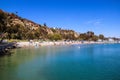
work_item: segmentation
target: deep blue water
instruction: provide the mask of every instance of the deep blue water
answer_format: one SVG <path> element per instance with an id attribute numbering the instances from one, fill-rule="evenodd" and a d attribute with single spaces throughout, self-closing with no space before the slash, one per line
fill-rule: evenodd
<path id="1" fill-rule="evenodd" d="M 0 80 L 120 80 L 120 44 L 92 44 L 90 45 L 82 45 L 62 46 L 52 46 L 36 48 L 31 48 L 17 49 L 13 51 L 15 53 L 10 56 L 8 56 L 0 57 Z"/>

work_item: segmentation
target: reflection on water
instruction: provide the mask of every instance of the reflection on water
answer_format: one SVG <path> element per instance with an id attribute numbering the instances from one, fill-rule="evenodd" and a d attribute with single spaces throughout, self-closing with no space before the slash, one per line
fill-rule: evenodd
<path id="1" fill-rule="evenodd" d="M 120 80 L 120 68 L 120 44 L 109 44 L 105 45 L 101 44 L 99 45 L 83 45 L 63 46 L 52 46 L 37 48 L 32 48 L 18 49 L 14 50 L 14 54 L 11 55 L 13 56 L 8 56 L 0 57 L 0 80 Z"/>

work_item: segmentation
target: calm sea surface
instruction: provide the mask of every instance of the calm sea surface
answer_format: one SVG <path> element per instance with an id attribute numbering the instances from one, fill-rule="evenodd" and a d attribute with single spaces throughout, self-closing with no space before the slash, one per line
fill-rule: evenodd
<path id="1" fill-rule="evenodd" d="M 53 46 L 37 48 L 21 49 L 17 49 L 13 51 L 15 53 L 10 56 L 8 56 L 0 57 L 0 80 L 120 80 L 120 44 L 94 44 L 91 45 L 83 45 L 63 46 Z"/>

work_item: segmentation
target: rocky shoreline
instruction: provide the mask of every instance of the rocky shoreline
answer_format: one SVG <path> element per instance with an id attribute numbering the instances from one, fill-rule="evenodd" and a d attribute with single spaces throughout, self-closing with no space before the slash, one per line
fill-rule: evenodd
<path id="1" fill-rule="evenodd" d="M 11 43 L 0 44 L 0 55 L 5 55 L 9 54 L 7 55 L 11 54 L 10 50 L 11 52 L 11 49 L 16 48 L 16 44 L 17 43 L 13 42 Z"/>

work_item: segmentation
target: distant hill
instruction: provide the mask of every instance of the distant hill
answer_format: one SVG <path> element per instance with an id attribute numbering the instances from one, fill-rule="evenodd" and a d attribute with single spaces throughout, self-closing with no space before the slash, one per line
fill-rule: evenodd
<path id="1" fill-rule="evenodd" d="M 46 24 L 43 25 L 39 24 L 36 23 L 30 20 L 23 18 L 22 18 L 17 15 L 13 13 L 4 12 L 3 10 L 0 10 L 0 33 L 4 33 L 5 37 L 5 38 L 10 39 L 17 39 L 26 40 L 35 39 L 50 40 L 93 40 L 95 41 L 99 39 L 100 37 L 100 39 L 104 39 L 104 35 L 97 36 L 93 33 L 95 32 L 91 32 L 89 31 L 86 33 L 78 34 L 78 33 L 72 30 L 67 30 L 59 28 L 50 28 L 46 26 Z"/>

